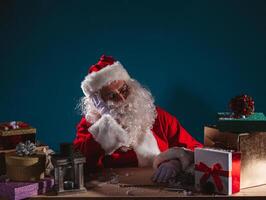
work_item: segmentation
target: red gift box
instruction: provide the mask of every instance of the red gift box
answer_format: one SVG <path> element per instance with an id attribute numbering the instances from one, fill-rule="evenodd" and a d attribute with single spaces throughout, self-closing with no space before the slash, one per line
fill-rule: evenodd
<path id="1" fill-rule="evenodd" d="M 214 187 L 214 192 L 222 194 L 230 195 L 240 191 L 240 170 L 241 156 L 240 152 L 231 151 L 214 149 L 204 148 L 195 148 L 195 186 L 197 190 L 201 190 L 205 187 L 207 183 L 211 183 Z"/>
<path id="2" fill-rule="evenodd" d="M 34 143 L 35 143 L 35 141 L 36 129 L 25 123 L 20 121 L 17 122 L 13 121 L 15 122 L 10 122 L 0 123 L 0 150 L 6 150 L 15 148 L 18 143 L 27 141 L 28 140 L 29 140 Z"/>

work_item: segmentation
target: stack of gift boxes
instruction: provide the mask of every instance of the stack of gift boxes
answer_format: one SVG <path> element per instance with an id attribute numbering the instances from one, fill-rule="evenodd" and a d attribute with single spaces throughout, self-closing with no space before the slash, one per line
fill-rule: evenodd
<path id="1" fill-rule="evenodd" d="M 5 155 L 8 154 L 15 152 L 16 145 L 20 143 L 20 142 L 24 142 L 28 141 L 35 142 L 36 133 L 36 129 L 27 124 L 23 122 L 19 122 L 13 121 L 12 122 L 0 123 L 0 175 L 2 175 L 6 173 L 5 160 Z"/>
<path id="2" fill-rule="evenodd" d="M 54 180 L 48 177 L 44 177 L 46 157 L 41 153 L 37 155 L 28 155 L 24 157 L 16 154 L 16 145 L 27 143 L 32 145 L 35 144 L 36 134 L 36 129 L 29 125 L 23 122 L 17 121 L 10 122 L 0 123 L 0 196 L 9 199 L 22 199 L 30 197 L 36 195 L 45 193 L 51 189 L 54 184 Z M 39 146 L 35 150 L 41 152 L 47 146 Z"/>
<path id="3" fill-rule="evenodd" d="M 257 113 L 253 112 L 247 116 L 235 117 L 233 113 L 218 113 L 218 117 L 217 124 L 204 127 L 204 148 L 200 149 L 195 149 L 195 186 L 197 190 L 212 190 L 217 193 L 230 195 L 239 191 L 244 188 L 266 184 L 266 177 L 265 173 L 266 163 L 266 118 L 263 113 Z"/>

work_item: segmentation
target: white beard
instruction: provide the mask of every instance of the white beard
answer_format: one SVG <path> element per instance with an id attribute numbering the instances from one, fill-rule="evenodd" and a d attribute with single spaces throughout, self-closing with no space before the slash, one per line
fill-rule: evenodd
<path id="1" fill-rule="evenodd" d="M 124 102 L 117 102 L 119 103 L 108 101 L 107 105 L 110 110 L 110 114 L 124 129 L 128 135 L 128 143 L 133 146 L 137 144 L 142 135 L 152 128 L 157 114 L 155 105 L 154 104 L 154 100 L 151 94 L 148 90 L 144 88 L 135 80 L 131 79 L 130 81 L 127 81 L 127 83 L 130 88 L 130 94 Z M 92 100 L 88 97 L 83 97 L 80 105 L 82 112 L 86 118 L 88 122 L 95 123 L 99 119 L 100 115 L 98 110 L 93 104 Z"/>
<path id="2" fill-rule="evenodd" d="M 155 120 L 156 116 L 156 111 L 153 98 L 150 92 L 144 88 L 136 81 L 132 81 L 128 83 L 130 90 L 130 94 L 124 102 L 115 103 L 113 102 L 107 102 L 107 104 L 110 109 L 110 115 L 125 129 L 128 134 L 129 138 L 129 144 L 133 145 L 136 144 L 141 137 L 141 135 L 146 134 L 147 131 L 151 129 Z"/>
<path id="3" fill-rule="evenodd" d="M 138 165 L 141 167 L 150 166 L 151 168 L 154 159 L 160 152 L 160 150 L 156 140 L 151 130 L 155 121 L 157 115 L 156 108 L 154 104 L 154 100 L 150 92 L 141 86 L 136 80 L 130 79 L 127 83 L 130 88 L 130 93 L 126 100 L 118 103 L 112 102 L 107 102 L 107 105 L 110 111 L 109 115 L 101 115 L 99 110 L 95 107 L 91 98 L 89 97 L 83 97 L 81 101 L 80 107 L 88 122 L 92 123 L 92 125 L 89 129 L 93 135 L 99 134 L 98 130 L 104 130 L 108 127 L 114 130 L 114 134 L 123 135 L 123 144 L 128 147 L 133 148 L 136 154 L 138 161 Z M 108 151 L 108 149 L 113 140 L 118 137 L 114 136 L 106 140 L 105 137 L 99 138 L 97 136 L 97 140 L 104 148 L 110 154 L 114 151 Z M 109 124 L 101 123 L 105 121 L 106 116 L 108 116 L 113 120 L 107 120 Z"/>

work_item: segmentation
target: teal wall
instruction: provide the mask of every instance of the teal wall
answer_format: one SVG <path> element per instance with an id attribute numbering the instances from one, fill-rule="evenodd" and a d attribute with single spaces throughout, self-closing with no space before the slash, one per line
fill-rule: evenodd
<path id="1" fill-rule="evenodd" d="M 102 54 L 112 55 L 122 62 L 132 76 L 150 89 L 156 99 L 156 103 L 178 117 L 182 124 L 196 137 L 202 141 L 203 125 L 214 120 L 216 112 L 227 110 L 227 104 L 231 97 L 241 93 L 247 93 L 255 98 L 256 111 L 266 111 L 265 96 L 266 50 L 266 1 L 231 1 L 193 1 L 189 0 L 179 1 L 172 0 L 158 1 L 115 0 L 79 1 L 26 0 L 22 1 L 2 0 L 0 4 L 0 92 L 0 121 L 19 120 L 25 121 L 38 128 L 38 139 L 57 149 L 59 142 L 70 141 L 75 137 L 75 126 L 81 117 L 75 107 L 82 94 L 80 84 L 87 72 L 88 66 L 96 62 Z"/>

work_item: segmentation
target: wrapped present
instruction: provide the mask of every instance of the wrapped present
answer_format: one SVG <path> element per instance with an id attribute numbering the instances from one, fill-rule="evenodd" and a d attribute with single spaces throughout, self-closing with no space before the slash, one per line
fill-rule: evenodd
<path id="1" fill-rule="evenodd" d="M 54 186 L 54 179 L 52 178 L 45 177 L 45 178 L 38 181 L 38 194 L 44 194 L 52 190 Z"/>
<path id="2" fill-rule="evenodd" d="M 20 142 L 24 142 L 28 140 L 32 141 L 30 142 L 35 142 L 36 129 L 27 124 L 23 122 L 17 121 L 19 122 L 13 121 L 14 122 L 10 122 L 0 123 L 0 150 L 4 150 L 16 148 L 14 147 Z"/>
<path id="3" fill-rule="evenodd" d="M 10 200 L 18 200 L 28 198 L 33 196 L 38 195 L 38 183 L 32 183 L 14 182 L 9 182 L 7 183 L 0 183 L 0 197 L 2 197 L 6 198 Z"/>
<path id="4" fill-rule="evenodd" d="M 265 167 L 266 169 L 266 132 L 237 133 L 233 132 L 221 132 L 217 127 L 213 126 L 205 126 L 204 131 L 204 143 L 205 147 L 214 147 L 219 148 L 236 150 L 241 152 L 241 175 L 240 188 L 244 188 L 261 185 L 262 184 L 266 184 Z"/>
<path id="5" fill-rule="evenodd" d="M 2 175 L 6 174 L 6 167 L 5 156 L 8 155 L 14 155 L 16 151 L 16 149 L 10 149 L 8 150 L 0 150 L 0 175 Z M 43 152 L 43 149 L 49 149 L 49 147 L 45 145 L 40 145 L 42 146 L 37 146 L 36 149 L 37 153 L 39 152 Z"/>
<path id="6" fill-rule="evenodd" d="M 194 153 L 195 159 L 195 186 L 198 191 L 206 190 L 206 187 L 213 187 L 213 192 L 221 194 L 231 195 L 232 194 L 240 191 L 240 170 L 241 156 L 240 152 L 222 150 L 220 149 L 200 148 L 196 148 Z"/>
<path id="7" fill-rule="evenodd" d="M 41 179 L 44 177 L 45 167 L 45 156 L 43 155 L 22 156 L 13 155 L 8 154 L 10 155 L 6 155 L 5 159 L 6 163 L 6 171 L 7 175 L 11 180 L 16 181 L 32 181 Z"/>
<path id="8" fill-rule="evenodd" d="M 35 144 L 30 142 L 31 141 L 27 141 L 24 143 L 19 143 L 16 147 L 16 153 L 6 155 L 5 158 L 6 167 L 7 175 L 11 180 L 16 181 L 30 181 L 42 179 L 44 177 L 46 160 L 46 154 L 43 153 L 37 154 L 37 150 Z"/>
<path id="9" fill-rule="evenodd" d="M 0 182 L 0 197 L 2 197 L 6 198 L 10 200 L 18 200 L 27 198 L 38 195 L 39 194 L 44 194 L 52 189 L 54 185 L 54 179 L 50 178 L 45 178 L 36 182 L 14 182 L 10 181 L 6 182 Z"/>
<path id="10" fill-rule="evenodd" d="M 252 114 L 248 116 L 244 116 L 240 118 L 237 118 L 233 117 L 233 113 L 224 112 L 226 113 L 219 112 L 218 115 L 217 128 L 221 131 L 226 131 L 238 133 L 245 132 L 258 132 L 256 131 L 266 132 L 266 118 L 264 114 L 262 113 L 252 113 Z"/>

